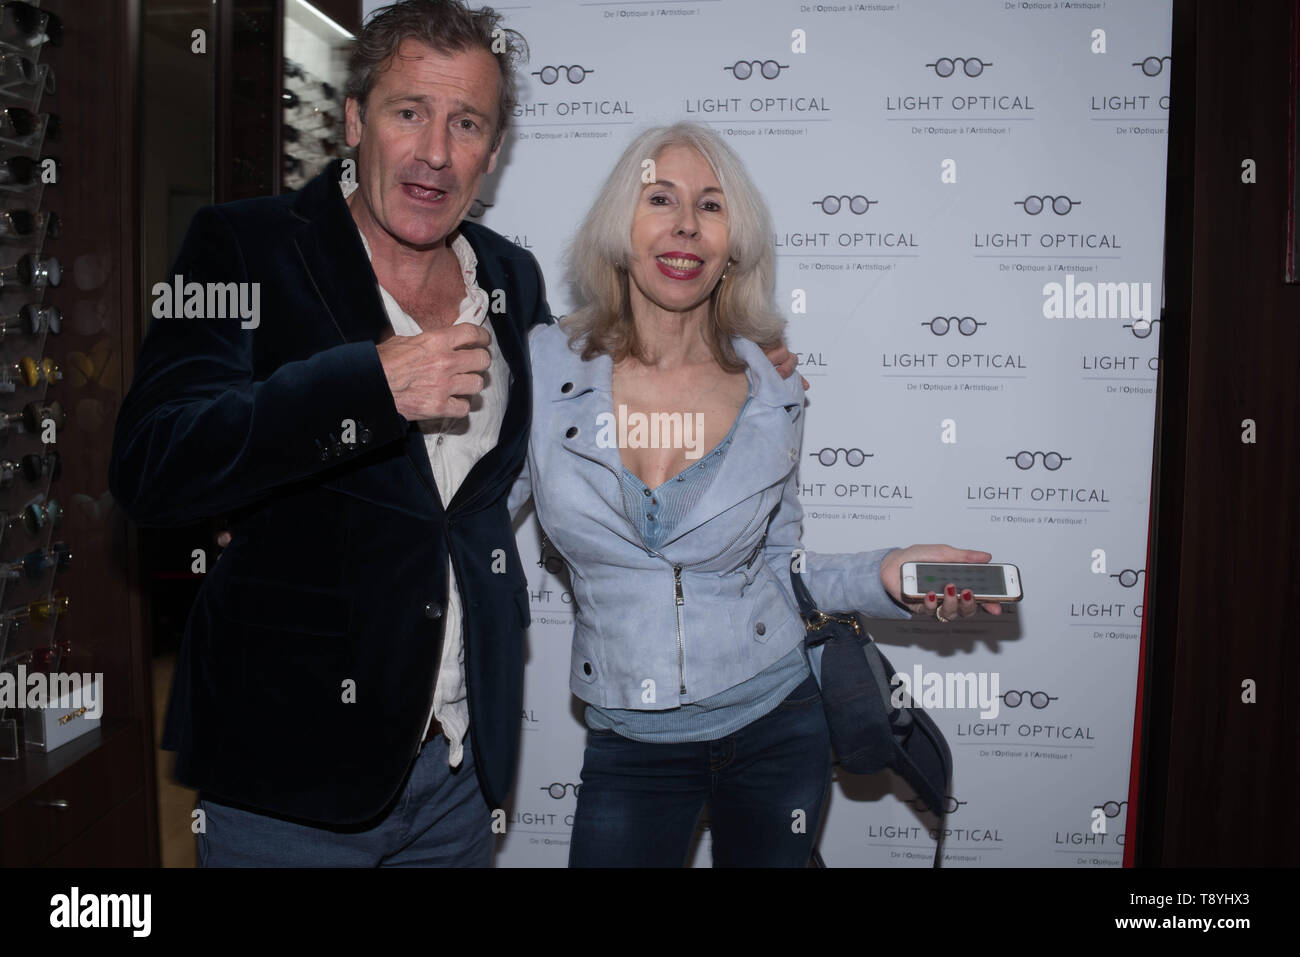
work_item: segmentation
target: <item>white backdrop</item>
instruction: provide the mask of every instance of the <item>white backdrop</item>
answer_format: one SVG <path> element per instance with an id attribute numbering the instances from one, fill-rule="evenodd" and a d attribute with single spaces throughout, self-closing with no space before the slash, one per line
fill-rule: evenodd
<path id="1" fill-rule="evenodd" d="M 954 752 L 955 774 L 944 848 L 946 866 L 1119 866 L 1122 858 L 1141 623 L 1159 324 L 1143 329 L 1140 313 L 1090 319 L 1044 315 L 1045 283 L 1150 283 L 1152 320 L 1160 316 L 1171 0 L 1066 3 L 959 0 L 816 4 L 776 0 L 617 1 L 543 0 L 502 10 L 531 46 L 520 110 L 499 170 L 484 188 L 479 219 L 538 256 L 556 316 L 573 308 L 562 251 L 615 159 L 637 130 L 683 118 L 704 122 L 724 134 L 746 162 L 775 216 L 779 297 L 810 393 L 801 475 L 807 547 L 840 552 L 931 541 L 981 548 L 1020 566 L 1027 596 L 1013 614 L 958 624 L 878 622 L 871 631 L 901 672 L 996 672 L 1001 692 L 1025 691 L 1025 700 L 985 719 L 975 709 L 932 711 Z M 560 580 L 541 568 L 534 519 L 518 535 L 533 594 L 521 764 L 500 865 L 564 866 L 584 743 L 581 709 L 568 690 L 571 607 Z M 936 820 L 892 774 L 837 780 L 819 845 L 828 865 L 930 865 Z M 822 464 L 814 453 L 829 446 L 871 454 L 860 466 Z M 1060 467 L 1016 467 L 1019 452 L 1058 452 Z M 974 335 L 924 325 L 937 317 L 972 317 Z M 1093 830 L 1096 807 L 1104 807 L 1105 834 Z M 694 861 L 709 861 L 705 831 Z"/>

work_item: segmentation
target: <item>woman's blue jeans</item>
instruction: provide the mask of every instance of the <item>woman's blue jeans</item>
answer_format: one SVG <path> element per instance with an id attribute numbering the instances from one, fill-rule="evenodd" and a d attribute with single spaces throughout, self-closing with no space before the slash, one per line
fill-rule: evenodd
<path id="1" fill-rule="evenodd" d="M 809 866 L 830 785 L 831 747 L 816 681 L 811 675 L 774 710 L 732 734 L 713 741 L 682 743 L 649 743 L 633 741 L 611 731 L 589 730 L 569 856 L 569 866 L 684 867 L 703 806 L 709 804 L 714 867 Z"/>

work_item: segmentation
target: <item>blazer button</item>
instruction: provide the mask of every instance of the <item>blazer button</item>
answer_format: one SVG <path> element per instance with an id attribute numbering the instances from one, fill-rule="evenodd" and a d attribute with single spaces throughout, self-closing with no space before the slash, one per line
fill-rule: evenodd
<path id="1" fill-rule="evenodd" d="M 588 675 L 592 675 L 592 670 L 591 666 L 589 662 L 584 662 L 583 667 L 584 674 Z"/>
<path id="2" fill-rule="evenodd" d="M 430 602 L 425 605 L 424 610 L 425 616 L 432 620 L 436 620 L 442 617 L 443 611 L 440 605 L 435 602 Z"/>
<path id="3" fill-rule="evenodd" d="M 761 636 L 765 634 L 765 624 L 762 622 L 758 622 L 755 627 L 756 633 Z"/>
<path id="4" fill-rule="evenodd" d="M 573 387 L 573 382 L 565 382 L 561 387 L 561 393 L 567 393 L 571 391 Z"/>
<path id="5" fill-rule="evenodd" d="M 566 437 L 571 438 L 575 437 L 578 433 L 577 427 L 570 427 L 566 432 Z"/>

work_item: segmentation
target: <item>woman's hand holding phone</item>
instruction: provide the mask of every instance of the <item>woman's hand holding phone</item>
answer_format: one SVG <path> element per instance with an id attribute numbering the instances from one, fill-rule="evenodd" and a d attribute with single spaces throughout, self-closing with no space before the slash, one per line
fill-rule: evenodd
<path id="1" fill-rule="evenodd" d="M 894 550 L 886 555 L 880 566 L 882 585 L 895 601 L 917 614 L 924 614 L 946 620 L 973 616 L 981 606 L 990 614 L 1002 614 L 1001 605 L 995 601 L 976 602 L 969 588 L 958 592 L 954 583 L 947 582 L 941 590 L 926 593 L 922 601 L 909 600 L 902 594 L 901 569 L 905 562 L 944 564 L 988 563 L 993 556 L 988 552 L 958 548 L 944 544 L 923 544 Z"/>

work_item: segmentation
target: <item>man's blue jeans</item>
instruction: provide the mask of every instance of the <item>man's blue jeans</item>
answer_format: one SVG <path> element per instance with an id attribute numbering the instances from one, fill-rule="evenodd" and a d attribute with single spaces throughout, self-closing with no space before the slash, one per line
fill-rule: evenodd
<path id="1" fill-rule="evenodd" d="M 315 867 L 492 867 L 494 848 L 491 813 L 481 793 L 475 773 L 469 734 L 465 735 L 463 762 L 455 769 L 448 767 L 448 741 L 440 735 L 422 747 L 400 797 L 386 816 L 368 830 L 338 831 L 310 826 L 202 799 L 205 829 L 196 836 L 199 867 L 249 867 L 268 866 Z"/>
<path id="2" fill-rule="evenodd" d="M 828 733 L 816 680 L 810 675 L 777 708 L 736 732 L 714 741 L 664 744 L 632 741 L 613 732 L 589 729 L 570 849 L 569 866 L 683 867 L 703 806 L 709 803 L 714 866 L 808 866 L 830 787 L 831 752 Z"/>

